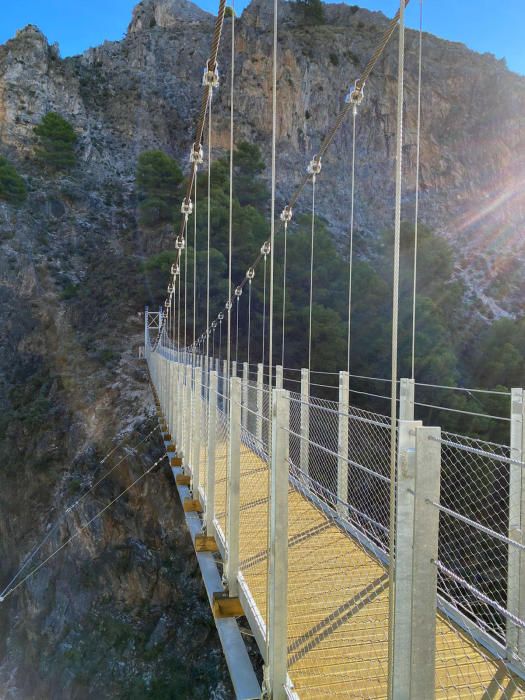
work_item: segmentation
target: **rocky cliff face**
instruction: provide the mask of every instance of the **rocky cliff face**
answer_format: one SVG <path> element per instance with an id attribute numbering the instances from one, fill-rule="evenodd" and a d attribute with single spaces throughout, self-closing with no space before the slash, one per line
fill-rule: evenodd
<path id="1" fill-rule="evenodd" d="M 158 147 L 186 162 L 200 95 L 200 78 L 209 47 L 214 18 L 185 0 L 144 0 L 135 8 L 127 36 L 64 61 L 36 27 L 28 26 L 0 48 L 0 152 L 10 157 L 27 180 L 28 202 L 19 209 L 0 203 L 0 460 L 3 482 L 0 492 L 0 554 L 2 582 L 7 579 L 67 501 L 102 473 L 98 460 L 126 433 L 134 445 L 148 432 L 152 408 L 143 365 L 136 359 L 141 339 L 141 308 L 149 293 L 140 268 L 141 259 L 170 245 L 170 231 L 153 236 L 136 225 L 133 177 L 139 152 Z M 228 697 L 231 692 L 192 556 L 163 468 L 153 474 L 0 606 L 0 696 L 9 698 Z M 425 34 L 421 163 L 421 218 L 455 243 L 458 272 L 466 279 L 481 316 L 523 313 L 524 274 L 525 81 L 493 58 Z M 380 36 L 387 20 L 380 14 L 342 5 L 326 5 L 324 26 L 307 26 L 291 5 L 282 2 L 279 40 L 278 195 L 284 205 Z M 392 43 L 367 85 L 357 124 L 357 224 L 365 252 L 373 251 L 375 233 L 392 225 L 397 53 Z M 236 138 L 259 143 L 269 163 L 271 52 L 271 19 L 267 3 L 255 0 L 237 21 Z M 79 136 L 80 167 L 68 177 L 48 179 L 33 165 L 34 125 L 51 109 L 71 120 Z M 345 247 L 348 226 L 350 128 L 346 124 L 326 158 L 319 182 L 318 206 Z M 152 440 L 126 453 L 126 462 L 49 538 L 46 555 L 121 490 L 158 454 L 159 446 Z M 404 218 L 412 218 L 414 193 L 417 35 L 407 32 Z M 228 89 L 221 87 L 214 98 L 214 147 L 218 153 L 228 145 Z M 224 87 L 228 84 L 229 23 L 227 19 L 219 63 Z"/>

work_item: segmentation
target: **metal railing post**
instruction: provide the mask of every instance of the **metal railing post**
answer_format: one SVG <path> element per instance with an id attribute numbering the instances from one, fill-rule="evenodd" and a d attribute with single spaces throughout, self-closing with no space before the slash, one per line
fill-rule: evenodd
<path id="1" fill-rule="evenodd" d="M 300 444 L 300 468 L 305 474 L 309 474 L 309 410 L 310 388 L 310 383 L 309 370 L 305 368 L 301 368 L 301 393 L 300 416 L 300 433 L 301 437 Z"/>
<path id="2" fill-rule="evenodd" d="M 262 432 L 263 422 L 262 418 L 263 414 L 263 399 L 264 377 L 264 366 L 262 363 L 258 363 L 257 368 L 257 379 L 256 416 L 256 437 L 259 442 L 262 443 Z"/>
<path id="3" fill-rule="evenodd" d="M 349 470 L 348 459 L 348 447 L 349 425 L 348 410 L 349 412 L 349 373 L 346 371 L 339 371 L 339 399 L 338 408 L 339 412 L 338 421 L 338 446 L 337 451 L 338 455 L 337 474 L 337 496 L 338 500 L 337 507 L 338 513 L 343 517 L 348 516 L 348 510 L 345 504 L 348 503 L 348 474 Z"/>
<path id="4" fill-rule="evenodd" d="M 211 372 L 209 376 L 208 407 L 208 438 L 207 461 L 206 496 L 206 529 L 207 535 L 211 536 L 214 531 L 213 523 L 215 516 L 215 471 L 216 449 L 217 406 L 217 392 L 218 384 L 216 372 Z"/>
<path id="5" fill-rule="evenodd" d="M 249 417 L 248 408 L 248 363 L 244 361 L 243 365 L 242 376 L 242 381 L 243 385 L 242 390 L 243 415 L 242 416 L 243 426 L 247 431 L 248 427 L 248 415 Z"/>
<path id="6" fill-rule="evenodd" d="M 525 528 L 525 468 L 516 464 L 510 464 L 509 497 L 509 538 L 519 544 L 525 544 L 524 532 Z M 508 544 L 507 603 L 508 610 L 522 620 L 525 615 L 525 553 L 519 548 Z M 511 395 L 510 458 L 522 464 L 525 460 L 525 391 L 520 388 L 512 388 Z M 525 659 L 525 631 L 514 624 L 511 620 L 507 620 L 506 627 L 507 652 L 510 657 L 517 656 L 521 660 Z"/>
<path id="7" fill-rule="evenodd" d="M 200 499 L 199 489 L 200 485 L 200 463 L 201 441 L 201 430 L 202 426 L 201 415 L 201 395 L 200 370 L 196 367 L 191 369 L 194 376 L 193 411 L 192 438 L 192 458 L 191 462 L 192 472 L 192 490 L 194 499 Z"/>
<path id="8" fill-rule="evenodd" d="M 226 578 L 229 596 L 233 597 L 238 595 L 239 547 L 240 523 L 240 436 L 241 380 L 237 378 L 230 378 L 230 401 L 229 436 L 227 470 L 227 499 L 226 532 L 227 553 L 226 568 Z"/>
<path id="9" fill-rule="evenodd" d="M 187 467 L 191 458 L 191 377 L 191 367 L 188 365 L 183 365 L 184 378 L 185 382 L 184 389 L 184 398 L 183 419 L 184 423 L 183 428 L 183 442 L 182 447 L 183 451 L 184 463 Z"/>
<path id="10" fill-rule="evenodd" d="M 433 427 L 422 427 L 420 421 L 400 421 L 397 481 L 396 544 L 394 606 L 394 650 L 392 687 L 394 700 L 417 700 L 435 697 L 435 663 L 437 596 L 437 569 L 435 564 L 438 554 L 439 511 L 432 503 L 439 503 L 441 455 L 441 429 Z"/>
<path id="11" fill-rule="evenodd" d="M 281 365 L 277 365 L 275 369 L 276 373 L 275 386 L 276 389 L 283 389 L 283 368 Z"/>
<path id="12" fill-rule="evenodd" d="M 415 398 L 415 383 L 413 379 L 403 378 L 400 381 L 399 399 L 400 397 L 399 412 L 399 420 L 414 421 L 414 410 L 415 406 L 414 402 Z"/>
<path id="13" fill-rule="evenodd" d="M 272 452 L 270 478 L 269 565 L 267 648 L 267 663 L 265 669 L 265 683 L 273 700 L 284 700 L 287 696 L 285 688 L 287 680 L 288 588 L 288 515 L 289 459 L 289 392 L 279 389 L 273 391 L 272 412 Z"/>

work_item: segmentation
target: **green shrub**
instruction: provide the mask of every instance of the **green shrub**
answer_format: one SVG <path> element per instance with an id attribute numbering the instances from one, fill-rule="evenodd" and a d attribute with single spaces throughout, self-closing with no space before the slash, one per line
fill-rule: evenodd
<path id="1" fill-rule="evenodd" d="M 17 205 L 23 203 L 27 195 L 26 187 L 24 181 L 13 166 L 8 162 L 6 158 L 0 156 L 0 198 L 10 203 Z"/>
<path id="2" fill-rule="evenodd" d="M 324 19 L 323 4 L 321 0 L 296 0 L 295 3 L 297 7 L 302 8 L 304 19 L 313 24 L 320 24 L 324 23 Z"/>
<path id="3" fill-rule="evenodd" d="M 34 130 L 38 140 L 36 151 L 37 158 L 45 168 L 54 172 L 69 170 L 76 164 L 76 154 L 75 149 L 77 141 L 77 136 L 71 124 L 57 113 L 48 112 Z"/>
<path id="4" fill-rule="evenodd" d="M 146 226 L 154 226 L 171 221 L 180 204 L 179 186 L 183 178 L 181 170 L 175 160 L 161 151 L 145 151 L 139 157 L 137 167 L 136 179 L 138 194 L 140 217 L 140 222 Z"/>

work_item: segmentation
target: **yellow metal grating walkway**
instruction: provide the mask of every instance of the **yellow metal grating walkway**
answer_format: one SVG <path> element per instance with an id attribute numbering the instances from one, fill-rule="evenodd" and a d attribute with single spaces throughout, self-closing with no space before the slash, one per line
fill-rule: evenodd
<path id="1" fill-rule="evenodd" d="M 339 528 L 321 511 L 294 489 L 289 489 L 288 669 L 294 688 L 302 700 L 331 697 L 350 698 L 386 698 L 388 633 L 388 577 L 385 568 L 363 547 Z M 500 698 L 525 698 L 525 684 L 510 674 L 505 667 L 446 618 L 439 614 L 437 623 L 436 698 L 479 698 L 485 700 Z M 241 490 L 240 569 L 262 618 L 266 620 L 268 470 L 265 461 L 242 444 L 241 461 Z M 226 442 L 218 442 L 216 454 L 216 517 L 221 530 L 225 533 L 226 489 Z M 201 470 L 206 467 L 203 452 Z"/>

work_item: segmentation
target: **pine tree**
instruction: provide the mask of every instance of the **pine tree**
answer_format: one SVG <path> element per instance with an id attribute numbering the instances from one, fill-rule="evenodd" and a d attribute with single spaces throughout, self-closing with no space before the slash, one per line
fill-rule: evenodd
<path id="1" fill-rule="evenodd" d="M 15 205 L 20 204 L 26 199 L 27 193 L 24 181 L 17 172 L 15 168 L 4 157 L 0 157 L 0 199 L 4 200 Z"/>
<path id="2" fill-rule="evenodd" d="M 55 172 L 69 170 L 76 164 L 76 154 L 75 149 L 77 141 L 77 136 L 71 124 L 57 113 L 48 112 L 34 130 L 38 140 L 36 151 L 37 159 L 48 169 Z"/>

